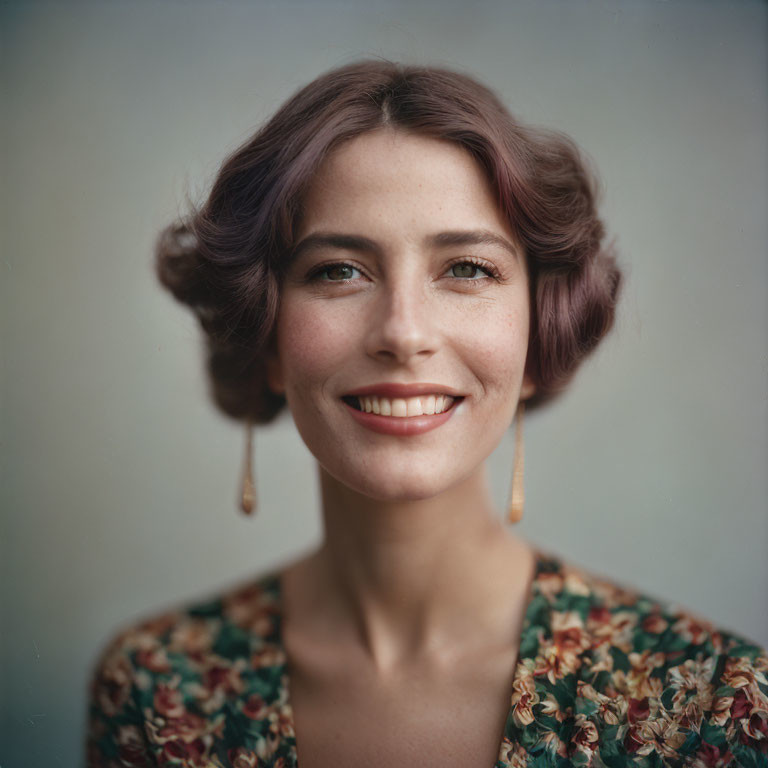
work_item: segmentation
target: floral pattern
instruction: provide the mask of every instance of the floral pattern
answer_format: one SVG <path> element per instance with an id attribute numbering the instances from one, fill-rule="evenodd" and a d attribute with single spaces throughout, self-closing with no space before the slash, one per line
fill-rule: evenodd
<path id="1" fill-rule="evenodd" d="M 511 688 L 510 707 L 495 768 L 667 766 L 768 768 L 768 657 L 762 648 L 673 606 L 603 580 L 539 552 L 523 627 L 520 649 Z M 292 712 L 288 694 L 288 665 L 281 639 L 281 577 L 275 572 L 212 601 L 145 621 L 118 634 L 103 651 L 91 683 L 87 760 L 92 768 L 167 766 L 177 768 L 295 768 L 298 764 Z"/>

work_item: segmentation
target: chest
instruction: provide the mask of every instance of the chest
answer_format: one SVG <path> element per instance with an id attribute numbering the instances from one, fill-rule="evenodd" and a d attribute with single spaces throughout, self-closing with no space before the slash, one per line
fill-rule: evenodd
<path id="1" fill-rule="evenodd" d="M 361 669 L 348 669 L 329 675 L 310 669 L 293 668 L 291 675 L 290 696 L 294 718 L 298 759 L 301 768 L 342 768 L 365 765 L 370 768 L 389 768 L 393 766 L 428 768 L 491 768 L 497 759 L 508 712 L 515 658 L 509 653 L 482 664 L 480 668 L 454 670 L 438 676 L 433 674 L 406 674 L 385 683 Z"/>

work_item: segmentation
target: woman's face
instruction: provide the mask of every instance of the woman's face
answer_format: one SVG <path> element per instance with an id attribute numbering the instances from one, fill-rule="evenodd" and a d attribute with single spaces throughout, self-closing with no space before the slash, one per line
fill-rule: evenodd
<path id="1" fill-rule="evenodd" d="M 384 128 L 358 137 L 335 149 L 324 162 L 307 191 L 296 249 L 284 280 L 276 329 L 276 353 L 268 365 L 270 386 L 285 395 L 301 437 L 321 465 L 333 478 L 361 493 L 380 500 L 401 501 L 432 497 L 477 473 L 510 424 L 519 398 L 532 395 L 533 387 L 524 375 L 529 329 L 529 291 L 525 258 L 497 205 L 490 185 L 476 161 L 457 144 Z"/>

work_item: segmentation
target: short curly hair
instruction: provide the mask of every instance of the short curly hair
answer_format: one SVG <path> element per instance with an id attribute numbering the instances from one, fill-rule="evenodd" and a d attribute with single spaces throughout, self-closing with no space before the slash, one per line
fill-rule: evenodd
<path id="1" fill-rule="evenodd" d="M 498 202 L 526 256 L 530 273 L 531 325 L 526 371 L 537 387 L 527 406 L 538 407 L 563 390 L 580 364 L 612 326 L 621 282 L 613 247 L 604 245 L 604 227 L 596 212 L 597 181 L 574 142 L 563 133 L 525 126 L 513 117 L 491 90 L 465 74 L 440 68 L 399 65 L 390 61 L 362 60 L 325 73 L 295 93 L 257 133 L 224 161 L 205 203 L 162 231 L 155 246 L 158 277 L 177 299 L 191 307 L 205 331 L 212 396 L 220 409 L 231 417 L 264 424 L 272 420 L 285 404 L 284 396 L 273 393 L 267 385 L 265 356 L 272 343 L 282 276 L 292 250 L 301 215 L 303 194 L 323 159 L 342 142 L 384 126 L 455 142 L 472 155 L 488 176 Z"/>

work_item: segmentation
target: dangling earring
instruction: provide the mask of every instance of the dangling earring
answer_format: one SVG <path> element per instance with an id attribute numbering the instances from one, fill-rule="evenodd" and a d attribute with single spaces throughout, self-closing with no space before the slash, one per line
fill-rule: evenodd
<path id="1" fill-rule="evenodd" d="M 523 427 L 524 401 L 520 400 L 517 405 L 515 436 L 514 459 L 511 491 L 508 509 L 508 522 L 512 524 L 519 522 L 523 516 L 524 498 L 523 476 L 524 470 Z"/>
<path id="2" fill-rule="evenodd" d="M 249 418 L 246 422 L 246 444 L 242 477 L 242 486 L 240 507 L 245 514 L 250 515 L 256 510 L 256 499 L 253 472 L 253 426 Z"/>

